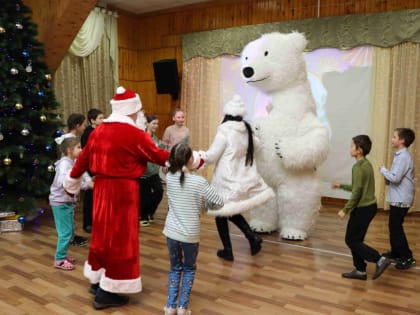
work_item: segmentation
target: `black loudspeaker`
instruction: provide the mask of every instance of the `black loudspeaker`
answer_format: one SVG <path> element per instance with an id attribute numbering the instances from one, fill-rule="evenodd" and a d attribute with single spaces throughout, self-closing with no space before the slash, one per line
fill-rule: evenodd
<path id="1" fill-rule="evenodd" d="M 178 99 L 178 93 L 180 88 L 179 83 L 178 72 L 176 59 L 166 59 L 164 60 L 160 60 L 153 63 L 154 72 L 156 85 L 156 89 L 158 94 L 170 94 L 174 100 Z"/>

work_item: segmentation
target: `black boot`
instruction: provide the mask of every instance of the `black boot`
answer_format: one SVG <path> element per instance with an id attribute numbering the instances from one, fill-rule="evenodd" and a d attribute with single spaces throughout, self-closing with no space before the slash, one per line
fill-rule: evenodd
<path id="1" fill-rule="evenodd" d="M 224 259 L 228 261 L 232 261 L 234 260 L 230 238 L 228 224 L 227 218 L 223 217 L 216 217 L 216 219 L 215 219 L 218 232 L 224 248 L 217 251 L 217 256 Z"/>
<path id="2" fill-rule="evenodd" d="M 92 295 L 96 295 L 97 291 L 99 287 L 99 283 L 95 283 L 97 284 L 91 284 L 90 288 L 89 289 L 89 293 L 94 294 Z"/>
<path id="3" fill-rule="evenodd" d="M 248 240 L 250 244 L 250 249 L 252 257 L 253 256 L 257 254 L 258 254 L 261 249 L 261 246 L 262 240 L 258 235 L 253 232 L 248 223 L 242 215 L 238 214 L 231 217 L 228 219 L 230 220 L 243 232 L 245 236 Z"/>
<path id="4" fill-rule="evenodd" d="M 98 287 L 95 298 L 93 302 L 93 307 L 98 310 L 100 309 L 104 309 L 110 307 L 115 307 L 124 305 L 128 302 L 129 298 L 127 296 L 123 296 L 115 293 L 108 292 L 104 290 L 100 287 Z"/>

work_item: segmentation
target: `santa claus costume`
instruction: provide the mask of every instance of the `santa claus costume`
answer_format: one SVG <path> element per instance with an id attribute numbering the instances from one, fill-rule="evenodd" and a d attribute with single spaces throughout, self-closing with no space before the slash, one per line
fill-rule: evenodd
<path id="1" fill-rule="evenodd" d="M 93 305 L 96 310 L 112 306 L 119 306 L 128 302 L 128 298 L 116 293 L 136 293 L 142 290 L 140 271 L 139 230 L 138 211 L 140 202 L 139 192 L 139 179 L 146 170 L 147 162 L 151 162 L 163 166 L 168 159 L 169 153 L 158 148 L 148 134 L 137 127 L 135 122 L 141 107 L 139 95 L 120 86 L 111 102 L 112 114 L 91 133 L 88 143 L 84 147 L 67 179 L 65 186 L 68 192 L 75 192 L 78 188 L 78 184 L 83 173 L 89 168 L 94 177 L 93 204 L 93 217 L 92 234 L 88 258 L 84 266 L 84 276 L 88 278 L 92 284 L 90 292 L 96 294 Z"/>

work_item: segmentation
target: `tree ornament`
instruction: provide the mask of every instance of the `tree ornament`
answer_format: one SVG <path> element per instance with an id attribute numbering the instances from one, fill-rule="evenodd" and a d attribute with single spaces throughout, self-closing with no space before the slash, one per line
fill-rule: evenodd
<path id="1" fill-rule="evenodd" d="M 37 92 L 38 96 L 43 97 L 44 96 L 44 92 L 40 90 Z"/>
<path id="2" fill-rule="evenodd" d="M 23 25 L 21 23 L 17 22 L 16 24 L 15 22 L 15 25 L 17 29 L 22 30 L 23 29 Z"/>
<path id="3" fill-rule="evenodd" d="M 29 56 L 29 52 L 25 50 L 23 50 L 22 53 L 21 53 L 24 58 L 28 58 Z"/>
<path id="4" fill-rule="evenodd" d="M 45 147 L 45 151 L 50 152 L 52 151 L 52 146 L 50 145 L 46 145 Z"/>
<path id="5" fill-rule="evenodd" d="M 28 136 L 30 132 L 28 129 L 24 128 L 23 130 L 22 128 L 21 134 L 24 136 Z"/>
<path id="6" fill-rule="evenodd" d="M 12 160 L 8 157 L 7 157 L 3 159 L 3 164 L 7 166 L 10 166 L 12 162 Z"/>
<path id="7" fill-rule="evenodd" d="M 12 75 L 17 75 L 19 73 L 18 69 L 14 68 L 12 68 L 11 67 L 10 72 Z"/>
<path id="8" fill-rule="evenodd" d="M 51 74 L 45 74 L 45 78 L 49 81 L 53 80 L 52 79 L 52 78 Z"/>
<path id="9" fill-rule="evenodd" d="M 40 121 L 43 122 L 44 122 L 48 119 L 47 118 L 45 115 L 41 115 L 40 117 Z"/>
<path id="10" fill-rule="evenodd" d="M 4 138 L 3 132 L 2 134 L 0 131 L 0 140 L 1 142 Z"/>
<path id="11" fill-rule="evenodd" d="M 20 103 L 16 103 L 15 106 L 16 109 L 19 110 L 23 109 L 23 105 Z"/>
<path id="12" fill-rule="evenodd" d="M 0 26 L 0 33 L 6 33 L 6 29 Z"/>
<path id="13" fill-rule="evenodd" d="M 64 133 L 62 131 L 58 129 L 59 130 L 56 130 L 54 134 L 56 136 L 54 137 L 59 137 Z"/>
<path id="14" fill-rule="evenodd" d="M 29 73 L 33 71 L 32 70 L 31 61 L 29 61 L 27 67 L 26 65 L 25 71 Z"/>
<path id="15" fill-rule="evenodd" d="M 48 172 L 52 173 L 53 171 L 54 173 L 55 169 L 53 165 L 49 165 L 47 168 Z"/>
<path id="16" fill-rule="evenodd" d="M 25 217 L 23 216 L 19 216 L 18 221 L 20 223 L 24 223 L 25 221 Z"/>
<path id="17" fill-rule="evenodd" d="M 33 162 L 34 167 L 35 166 L 39 165 L 40 161 L 37 159 L 36 158 Z"/>

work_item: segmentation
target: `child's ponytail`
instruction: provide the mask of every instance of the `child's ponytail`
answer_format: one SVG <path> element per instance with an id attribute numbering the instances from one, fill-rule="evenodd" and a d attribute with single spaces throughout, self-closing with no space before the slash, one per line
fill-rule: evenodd
<path id="1" fill-rule="evenodd" d="M 186 144 L 181 142 L 176 145 L 171 149 L 171 153 L 169 159 L 169 172 L 174 173 L 178 171 L 182 172 L 181 173 L 180 180 L 181 185 L 183 184 L 185 177 L 186 166 L 192 155 L 192 151 L 190 147 Z"/>

